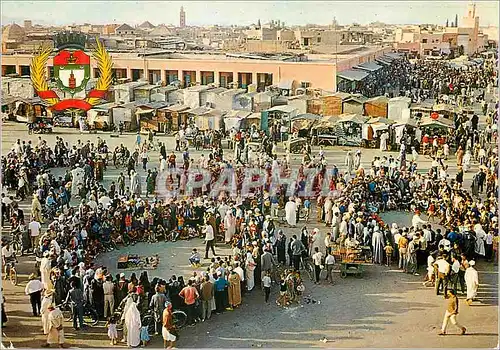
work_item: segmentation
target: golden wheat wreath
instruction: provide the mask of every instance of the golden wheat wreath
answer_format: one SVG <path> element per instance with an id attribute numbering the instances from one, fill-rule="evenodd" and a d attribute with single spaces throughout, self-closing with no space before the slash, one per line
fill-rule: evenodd
<path id="1" fill-rule="evenodd" d="M 46 78 L 46 67 L 47 61 L 53 50 L 50 46 L 42 45 L 39 50 L 38 54 L 33 57 L 30 68 L 31 79 L 33 86 L 39 97 L 43 99 L 51 106 L 58 104 L 60 100 L 56 93 L 48 88 L 48 84 Z M 99 77 L 95 89 L 89 92 L 84 101 L 89 105 L 89 108 L 99 103 L 102 98 L 111 85 L 112 81 L 112 61 L 110 56 L 101 42 L 96 38 L 96 46 L 92 56 L 98 61 Z"/>
<path id="2" fill-rule="evenodd" d="M 31 79 L 34 89 L 41 98 L 45 92 L 49 91 L 45 73 L 46 71 L 46 64 L 50 54 L 52 53 L 52 47 L 45 45 L 41 46 L 38 54 L 33 57 L 30 67 L 30 73 Z M 44 98 L 50 106 L 54 105 L 59 101 L 59 97 L 53 98 Z"/>

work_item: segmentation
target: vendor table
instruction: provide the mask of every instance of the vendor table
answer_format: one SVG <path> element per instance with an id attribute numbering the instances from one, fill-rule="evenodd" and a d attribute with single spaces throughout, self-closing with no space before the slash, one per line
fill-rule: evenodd
<path id="1" fill-rule="evenodd" d="M 338 144 L 338 140 L 337 136 L 331 135 L 318 135 L 317 138 L 317 144 L 319 145 L 323 144 L 327 144 L 331 146 L 334 146 Z"/>

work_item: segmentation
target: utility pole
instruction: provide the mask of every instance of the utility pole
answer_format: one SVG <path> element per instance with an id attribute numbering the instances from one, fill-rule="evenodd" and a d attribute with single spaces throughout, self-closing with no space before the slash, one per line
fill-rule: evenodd
<path id="1" fill-rule="evenodd" d="M 338 37 L 337 24 L 336 17 L 334 17 L 334 21 L 335 27 L 334 26 L 335 36 L 335 60 L 336 68 L 337 70 L 338 56 Z"/>

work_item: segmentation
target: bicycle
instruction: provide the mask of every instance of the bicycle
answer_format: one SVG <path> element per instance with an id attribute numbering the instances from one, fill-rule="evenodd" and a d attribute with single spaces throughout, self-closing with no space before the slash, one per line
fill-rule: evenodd
<path id="1" fill-rule="evenodd" d="M 23 245 L 20 233 L 14 233 L 13 232 L 12 237 L 11 245 L 14 251 L 16 256 L 22 256 L 23 254 Z"/>
<path id="2" fill-rule="evenodd" d="M 187 314 L 183 311 L 179 310 L 177 310 L 172 312 L 172 317 L 174 326 L 178 329 L 179 329 L 185 326 L 187 322 Z M 145 316 L 143 316 L 142 321 L 142 326 L 146 326 L 148 327 L 148 331 L 150 334 L 154 334 L 155 330 L 155 323 L 154 316 L 152 312 L 149 309 Z"/>
<path id="3" fill-rule="evenodd" d="M 174 326 L 179 329 L 185 326 L 187 322 L 187 315 L 184 311 L 178 310 L 174 311 L 173 311 L 172 315 L 173 321 Z"/>
<path id="4" fill-rule="evenodd" d="M 149 334 L 155 334 L 155 320 L 153 311 L 148 309 L 143 317 L 142 315 L 141 322 L 142 326 L 147 326 Z M 187 322 L 187 314 L 183 311 L 177 310 L 172 312 L 173 323 L 175 327 L 179 329 L 185 326 Z M 123 310 L 120 306 L 119 309 L 114 312 L 114 316 L 117 321 L 117 326 L 119 330 L 123 329 L 123 325 L 121 321 L 122 314 Z"/>
<path id="5" fill-rule="evenodd" d="M 301 257 L 300 262 L 304 270 L 305 270 L 311 281 L 315 282 L 315 268 L 310 258 L 304 258 L 302 255 Z"/>
<path id="6" fill-rule="evenodd" d="M 14 262 L 8 261 L 10 262 L 6 262 L 4 268 L 4 279 L 10 278 L 9 279 L 10 281 L 15 287 L 18 283 L 18 279 L 17 272 L 14 265 Z"/>
<path id="7" fill-rule="evenodd" d="M 83 321 L 85 325 L 90 326 L 96 326 L 99 321 L 99 317 L 96 310 L 91 306 L 87 302 L 83 307 Z M 67 303 L 63 303 L 58 306 L 63 313 L 65 320 L 69 322 L 73 320 L 73 307 Z"/>

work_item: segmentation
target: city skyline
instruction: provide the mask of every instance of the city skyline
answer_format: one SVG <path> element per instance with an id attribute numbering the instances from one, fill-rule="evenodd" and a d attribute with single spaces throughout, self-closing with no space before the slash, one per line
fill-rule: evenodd
<path id="1" fill-rule="evenodd" d="M 147 20 L 155 25 L 160 23 L 178 25 L 180 7 L 184 7 L 187 26 L 230 25 L 250 25 L 260 20 L 262 24 L 272 20 L 280 20 L 288 25 L 302 25 L 311 24 L 326 25 L 331 24 L 334 16 L 341 25 L 353 23 L 366 24 L 377 21 L 389 24 L 419 24 L 424 23 L 444 25 L 447 19 L 452 22 L 458 13 L 459 22 L 465 14 L 469 1 L 442 1 L 438 2 L 420 1 L 359 1 L 355 2 L 335 1 L 298 1 L 294 2 L 272 1 L 237 2 L 207 1 L 188 2 L 178 1 L 165 2 L 145 1 L 77 1 L 72 0 L 64 2 L 42 1 L 2 1 L 2 24 L 6 25 L 14 22 L 21 24 L 24 19 L 31 19 L 34 24 L 51 25 L 63 25 L 89 23 L 96 24 L 127 23 L 131 25 L 137 25 Z M 499 22 L 498 14 L 499 6 L 497 1 L 476 1 L 481 26 L 498 26 Z M 321 6 L 321 10 L 312 11 L 310 6 Z"/>

